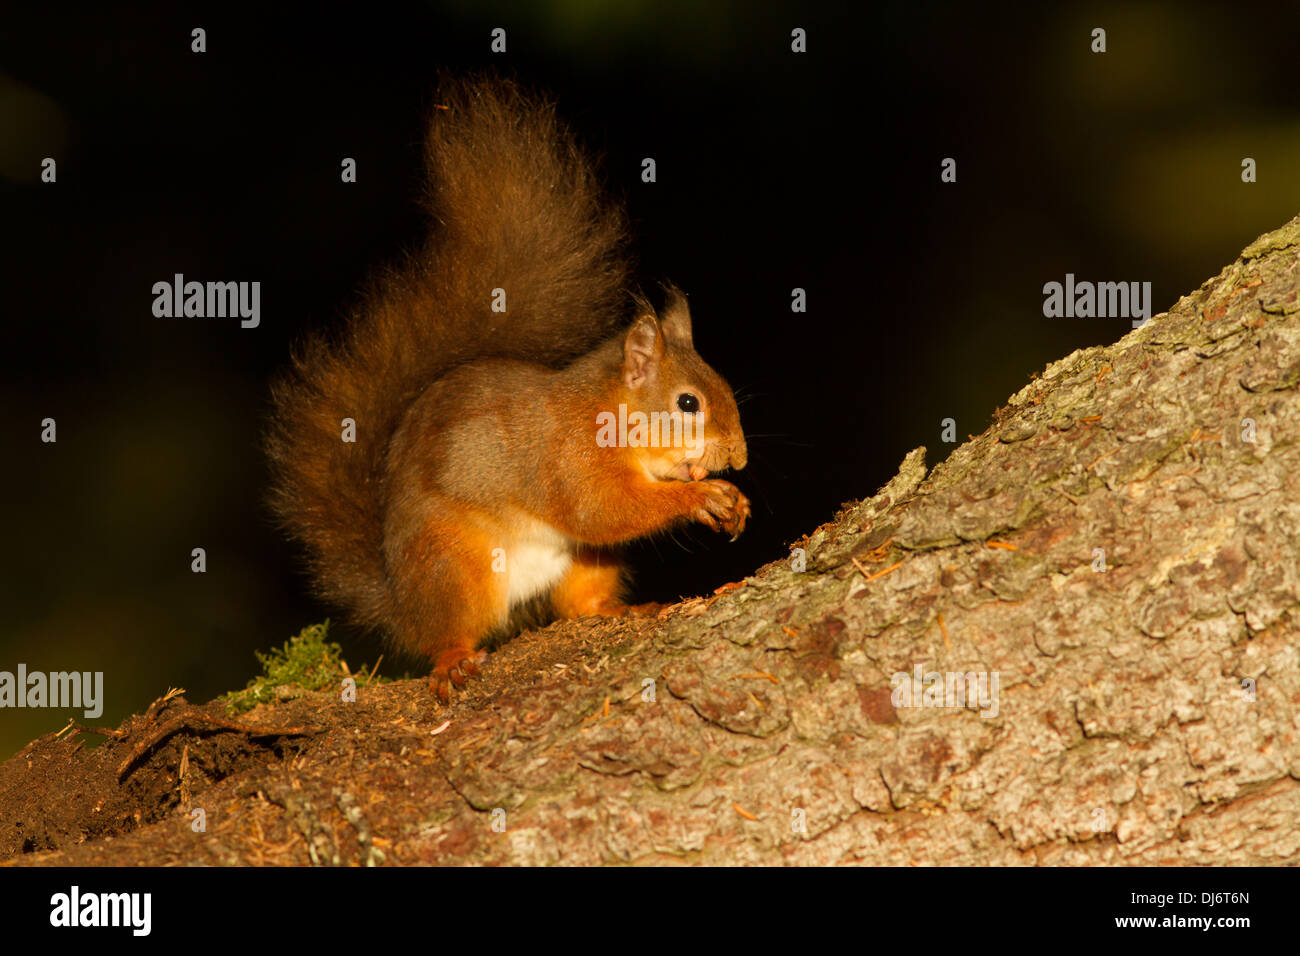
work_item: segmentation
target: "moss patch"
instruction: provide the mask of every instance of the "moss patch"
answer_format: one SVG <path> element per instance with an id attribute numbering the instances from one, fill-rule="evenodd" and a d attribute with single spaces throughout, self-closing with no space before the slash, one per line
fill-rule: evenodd
<path id="1" fill-rule="evenodd" d="M 327 640 L 329 624 L 327 620 L 319 624 L 308 626 L 278 648 L 272 648 L 268 653 L 254 652 L 264 673 L 249 681 L 245 689 L 228 693 L 224 699 L 231 713 L 245 712 L 260 704 L 300 696 L 302 691 L 315 691 L 338 687 L 345 678 L 352 677 L 360 688 L 386 680 L 363 667 L 357 672 L 351 671 L 343 659 L 341 645 Z"/>

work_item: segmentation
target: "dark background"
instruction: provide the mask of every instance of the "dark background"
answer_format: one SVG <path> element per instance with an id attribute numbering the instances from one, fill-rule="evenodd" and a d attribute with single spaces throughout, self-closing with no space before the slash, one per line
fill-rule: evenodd
<path id="1" fill-rule="evenodd" d="M 259 447 L 269 380 L 305 329 L 341 322 L 367 274 L 419 240 L 419 144 L 437 70 L 500 69 L 557 98 L 561 114 L 602 157 L 606 182 L 632 211 L 642 285 L 670 278 L 691 294 L 698 350 L 741 392 L 752 465 L 736 479 L 756 505 L 751 527 L 737 544 L 697 529 L 638 548 L 639 601 L 705 592 L 787 552 L 787 543 L 885 482 L 910 447 L 927 444 L 931 465 L 947 455 L 939 422 L 955 417 L 959 439 L 985 429 L 993 409 L 1051 360 L 1128 332 L 1127 319 L 1044 319 L 1042 285 L 1050 280 L 1151 281 L 1156 313 L 1218 271 L 1249 241 L 1300 212 L 1300 112 L 1295 72 L 1298 8 L 1176 2 L 1019 6 L 898 2 L 858 8 L 749 2 L 463 3 L 392 5 L 287 5 L 242 15 L 226 5 L 139 5 L 87 15 L 10 5 L 0 31 L 0 270 L 4 539 L 0 560 L 0 670 L 104 670 L 108 705 L 100 723 L 111 725 L 174 685 L 201 701 L 242 684 L 257 668 L 252 655 L 325 616 L 262 505 L 267 475 Z M 178 272 L 194 279 L 262 282 L 262 322 L 153 318 L 151 285 Z M 0 756 L 63 724 L 68 713 L 0 710 Z M 351 664 L 375 660 L 380 646 L 339 628 Z M 509 53 L 488 53 L 492 27 L 507 28 Z M 939 183 L 939 161 L 957 158 L 958 183 Z M 43 157 L 58 160 L 58 184 L 38 182 Z M 809 53 L 790 53 L 792 27 L 808 30 Z M 358 183 L 339 182 L 342 157 L 358 160 Z M 642 157 L 658 160 L 658 183 L 639 182 Z M 190 573 L 191 548 L 207 548 L 207 574 Z M 40 420 L 57 419 L 58 444 L 40 443 Z M 192 27 L 207 29 L 208 53 L 190 53 Z M 794 286 L 808 290 L 808 313 L 790 314 Z M 1108 53 L 1090 53 L 1090 31 L 1107 29 Z M 1258 160 L 1258 183 L 1240 182 L 1244 156 Z M 385 659 L 384 671 L 397 676 L 413 664 Z"/>

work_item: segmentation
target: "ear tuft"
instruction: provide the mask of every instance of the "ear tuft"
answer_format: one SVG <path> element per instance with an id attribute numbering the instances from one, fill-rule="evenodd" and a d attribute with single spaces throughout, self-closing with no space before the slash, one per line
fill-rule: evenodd
<path id="1" fill-rule="evenodd" d="M 686 297 L 675 285 L 665 285 L 667 297 L 662 316 L 662 329 L 668 339 L 678 344 L 693 347 L 691 318 Z"/>

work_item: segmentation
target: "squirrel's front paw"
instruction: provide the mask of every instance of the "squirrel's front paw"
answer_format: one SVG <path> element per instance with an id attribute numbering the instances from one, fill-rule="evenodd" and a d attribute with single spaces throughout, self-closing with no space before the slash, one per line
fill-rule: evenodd
<path id="1" fill-rule="evenodd" d="M 719 479 L 711 479 L 693 483 L 690 487 L 698 489 L 703 499 L 691 514 L 692 518 L 715 530 L 726 531 L 734 541 L 743 531 L 751 511 L 748 499 L 732 483 Z"/>
<path id="2" fill-rule="evenodd" d="M 478 666 L 485 658 L 485 653 L 462 647 L 456 647 L 444 651 L 438 655 L 429 678 L 430 684 L 439 701 L 445 704 L 449 702 L 453 685 L 457 690 L 465 686 L 469 677 L 477 676 L 479 672 Z"/>

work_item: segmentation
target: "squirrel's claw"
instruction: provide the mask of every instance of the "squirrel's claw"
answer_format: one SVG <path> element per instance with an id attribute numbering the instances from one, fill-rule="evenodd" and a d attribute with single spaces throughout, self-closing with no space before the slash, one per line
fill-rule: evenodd
<path id="1" fill-rule="evenodd" d="M 742 533 L 751 512 L 748 499 L 732 483 L 718 479 L 711 479 L 695 483 L 695 487 L 702 488 L 703 500 L 692 515 L 696 520 L 716 531 L 726 531 L 733 541 Z"/>
<path id="2" fill-rule="evenodd" d="M 483 660 L 483 653 L 464 648 L 452 648 L 439 655 L 429 679 L 430 683 L 435 695 L 441 703 L 446 704 L 450 701 L 452 688 L 461 689 L 465 687 L 469 678 L 479 675 L 478 663 Z"/>
<path id="3" fill-rule="evenodd" d="M 730 540 L 733 541 L 737 540 L 746 527 L 747 521 L 751 514 L 751 508 L 748 499 L 743 495 L 738 493 L 738 501 L 736 507 L 736 519 L 732 532 Z"/>

